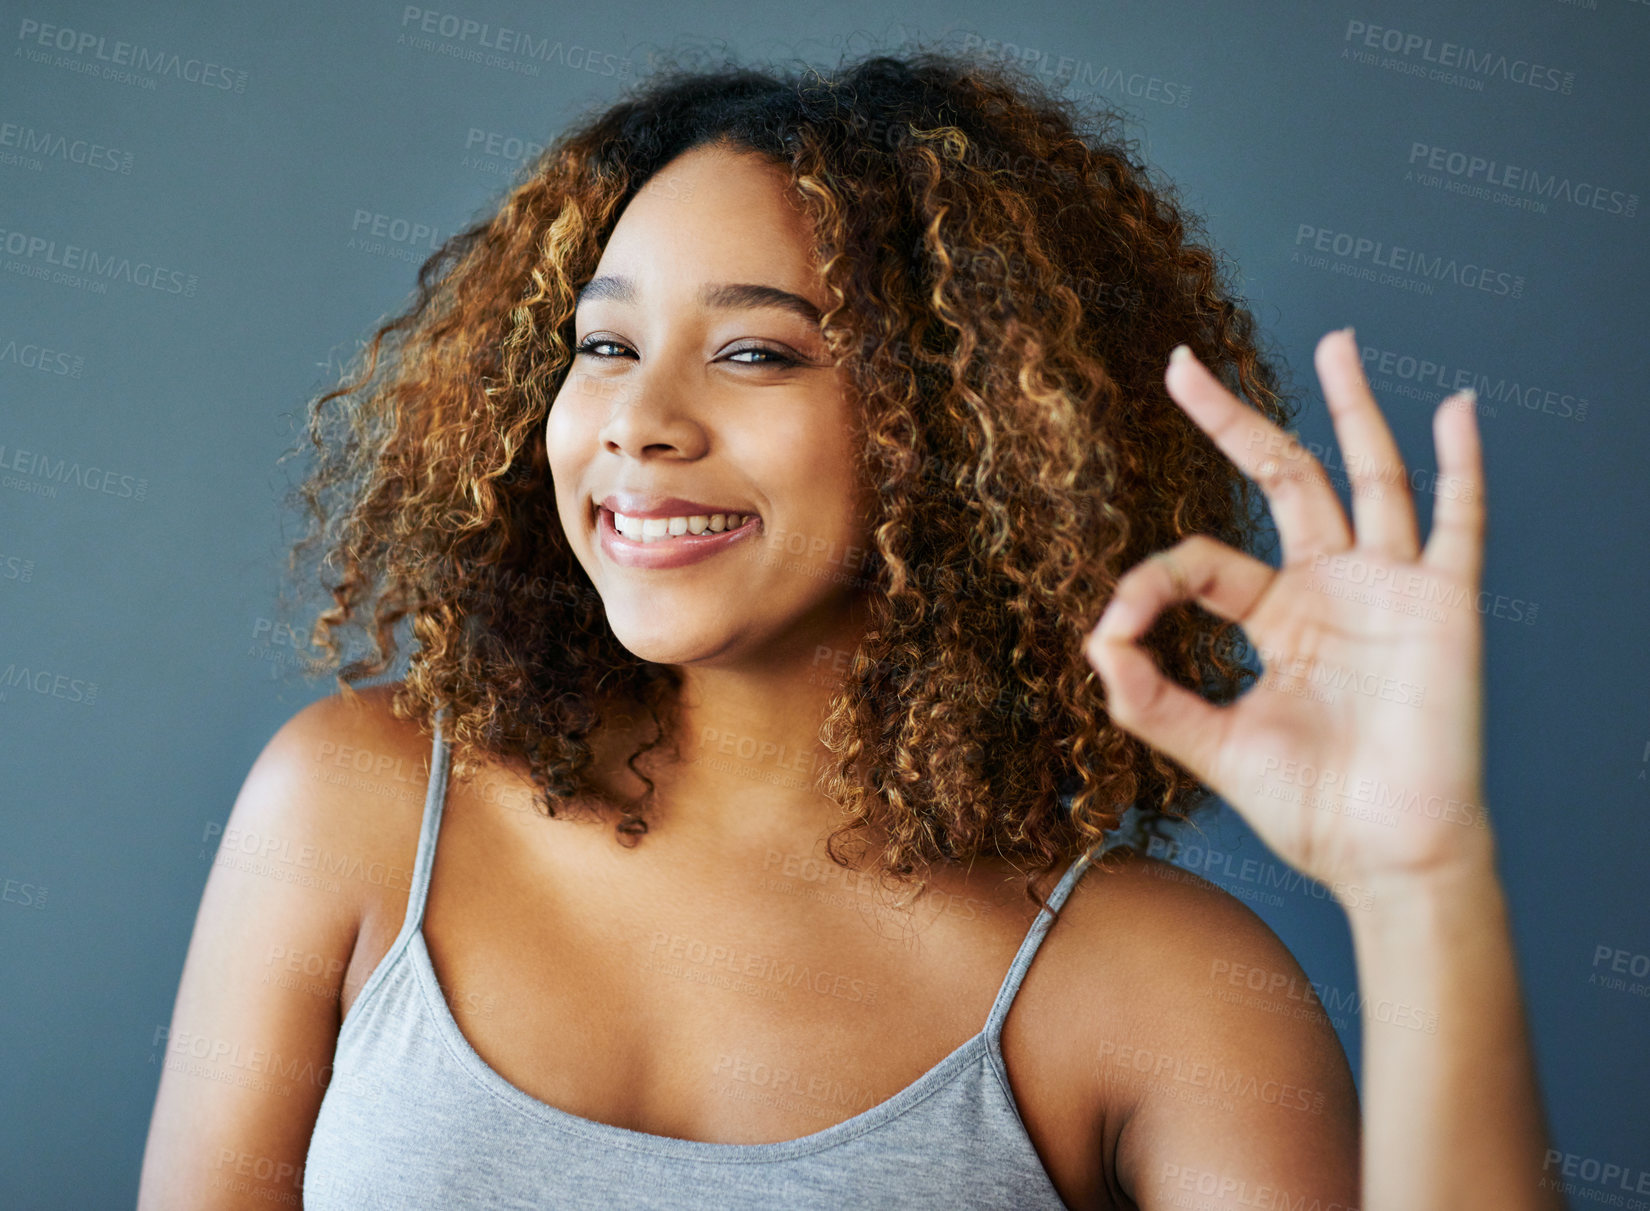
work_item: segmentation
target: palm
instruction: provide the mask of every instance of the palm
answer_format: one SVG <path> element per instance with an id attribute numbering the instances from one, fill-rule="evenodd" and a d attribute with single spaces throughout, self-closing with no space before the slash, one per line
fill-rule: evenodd
<path id="1" fill-rule="evenodd" d="M 1469 409 L 1445 406 L 1437 418 L 1441 471 L 1433 531 L 1424 553 L 1419 549 L 1408 482 L 1389 432 L 1363 381 L 1352 339 L 1332 332 L 1318 345 L 1317 362 L 1352 477 L 1357 543 L 1322 468 L 1298 444 L 1230 393 L 1196 361 L 1169 370 L 1168 384 L 1177 401 L 1265 491 L 1278 524 L 1284 557 L 1278 569 L 1197 535 L 1126 574 L 1089 644 L 1089 658 L 1103 678 L 1113 719 L 1191 769 L 1244 816 L 1272 849 L 1305 872 L 1333 886 L 1388 872 L 1416 870 L 1475 851 L 1487 841 L 1481 794 L 1481 622 L 1476 608 L 1483 521 L 1480 460 Z M 1135 643 L 1162 609 L 1187 598 L 1240 623 L 1262 660 L 1263 678 L 1234 704 L 1220 709 L 1167 681 Z"/>
<path id="2" fill-rule="evenodd" d="M 1314 872 L 1345 878 L 1369 864 L 1421 865 L 1452 839 L 1442 827 L 1466 818 L 1463 800 L 1478 805 L 1476 711 L 1472 698 L 1478 678 L 1477 614 L 1469 608 L 1441 610 L 1441 619 L 1395 612 L 1406 605 L 1433 609 L 1401 594 L 1374 604 L 1331 596 L 1326 590 L 1343 582 L 1299 566 L 1281 571 L 1245 626 L 1265 660 L 1265 676 L 1225 716 L 1223 742 L 1216 752 L 1210 783 L 1252 822 L 1269 844 Z M 1455 805 L 1425 798 L 1452 787 Z"/>

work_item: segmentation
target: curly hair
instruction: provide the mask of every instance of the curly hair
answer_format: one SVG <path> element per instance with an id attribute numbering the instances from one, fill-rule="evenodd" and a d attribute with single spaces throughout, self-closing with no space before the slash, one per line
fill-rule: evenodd
<path id="1" fill-rule="evenodd" d="M 808 219 L 828 309 L 821 330 L 864 422 L 856 469 L 875 495 L 871 545 L 861 577 L 870 621 L 822 720 L 819 788 L 844 811 L 827 851 L 840 864 L 843 839 L 875 830 L 879 874 L 909 883 L 922 868 L 995 853 L 1035 881 L 1123 824 L 1152 831 L 1212 797 L 1193 775 L 1112 724 L 1081 645 L 1122 573 L 1142 558 L 1195 532 L 1249 547 L 1261 526 L 1256 489 L 1168 397 L 1162 375 L 1170 348 L 1180 341 L 1274 422 L 1290 419 L 1278 377 L 1201 226 L 1119 135 L 1117 114 L 1057 97 L 1014 68 L 920 49 L 823 70 L 664 69 L 553 140 L 487 218 L 453 236 L 421 266 L 410 303 L 376 329 L 337 384 L 309 406 L 307 477 L 293 494 L 307 525 L 288 562 L 294 574 L 312 555 L 330 598 L 308 632 L 342 690 L 391 666 L 403 619 L 415 640 L 392 710 L 429 728 L 440 710 L 460 775 L 478 750 L 525 766 L 547 815 L 593 808 L 632 845 L 645 833 L 652 790 L 621 800 L 595 786 L 592 738 L 605 721 L 648 711 L 654 736 L 628 760 L 672 739 L 674 669 L 638 659 L 619 643 L 560 526 L 544 448 L 546 415 L 571 363 L 576 300 L 628 200 L 677 154 L 711 143 L 759 153 L 784 169 Z M 1248 685 L 1239 628 L 1190 604 L 1166 612 L 1144 642 L 1170 678 L 1225 703 Z M 344 663 L 338 636 L 353 626 L 370 646 Z"/>

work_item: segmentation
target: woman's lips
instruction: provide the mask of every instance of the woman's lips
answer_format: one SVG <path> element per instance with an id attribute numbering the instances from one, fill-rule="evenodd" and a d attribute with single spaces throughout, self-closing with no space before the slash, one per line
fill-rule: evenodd
<path id="1" fill-rule="evenodd" d="M 742 524 L 718 532 L 686 533 L 644 542 L 628 537 L 617 530 L 614 523 L 614 511 L 604 506 L 597 506 L 597 528 L 600 547 L 605 555 L 620 566 L 654 569 L 675 568 L 707 559 L 755 535 L 761 528 L 760 518 L 754 514 L 745 515 Z"/>
<path id="2" fill-rule="evenodd" d="M 695 501 L 672 497 L 661 497 L 634 491 L 619 491 L 592 502 L 619 515 L 647 518 L 666 518 L 674 516 L 687 516 L 737 513 L 743 516 L 755 511 L 741 507 Z"/>

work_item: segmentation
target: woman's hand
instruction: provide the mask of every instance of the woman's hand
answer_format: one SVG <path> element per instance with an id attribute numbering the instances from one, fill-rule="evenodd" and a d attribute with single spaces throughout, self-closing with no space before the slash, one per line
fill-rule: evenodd
<path id="1" fill-rule="evenodd" d="M 1176 402 L 1265 493 L 1279 531 L 1283 556 L 1278 569 L 1205 536 L 1192 536 L 1127 572 L 1086 644 L 1087 656 L 1103 680 L 1112 720 L 1199 776 L 1239 812 L 1281 857 L 1332 888 L 1402 880 L 1488 860 L 1491 844 L 1482 796 L 1480 576 L 1484 525 L 1481 455 L 1471 396 L 1461 393 L 1443 401 L 1433 419 L 1438 461 L 1432 530 L 1422 550 L 1407 474 L 1392 435 L 1368 388 L 1351 328 L 1324 335 L 1314 357 L 1351 483 L 1355 535 L 1322 467 L 1299 443 L 1225 388 L 1190 352 L 1170 360 L 1165 383 Z M 1219 708 L 1167 680 L 1137 642 L 1164 608 L 1186 599 L 1242 625 L 1266 670 L 1261 681 L 1229 707 Z"/>

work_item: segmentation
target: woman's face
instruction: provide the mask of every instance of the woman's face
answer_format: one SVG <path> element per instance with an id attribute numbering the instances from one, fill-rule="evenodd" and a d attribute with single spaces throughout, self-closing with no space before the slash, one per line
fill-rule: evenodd
<path id="1" fill-rule="evenodd" d="M 609 623 L 624 647 L 650 663 L 734 665 L 761 657 L 803 659 L 842 636 L 866 557 L 868 504 L 851 466 L 858 432 L 843 374 L 831 366 L 816 321 L 829 304 L 811 260 L 807 220 L 788 197 L 784 171 L 752 153 L 707 146 L 683 154 L 652 177 L 625 209 L 577 306 L 574 362 L 549 412 L 546 437 L 560 518 L 573 551 L 603 598 Z"/>

